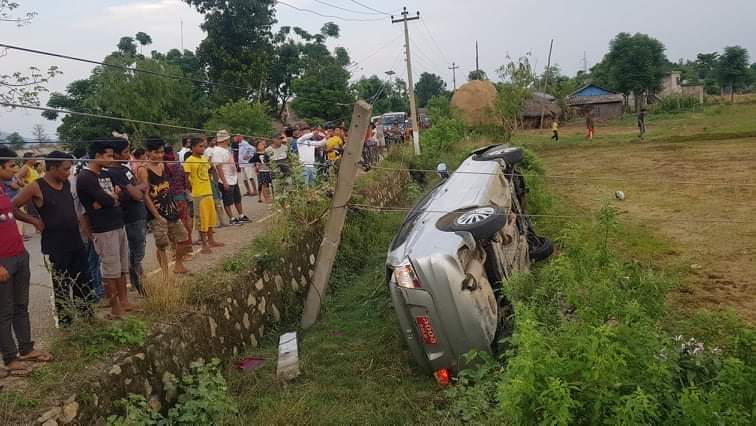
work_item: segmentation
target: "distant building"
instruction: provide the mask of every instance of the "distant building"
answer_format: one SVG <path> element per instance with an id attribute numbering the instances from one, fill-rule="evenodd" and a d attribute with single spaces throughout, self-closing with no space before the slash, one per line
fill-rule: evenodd
<path id="1" fill-rule="evenodd" d="M 690 96 L 698 98 L 701 103 L 704 103 L 705 86 L 701 84 L 689 84 L 682 80 L 682 73 L 679 71 L 672 71 L 665 76 L 662 83 L 662 90 L 658 92 L 656 96 L 661 99 L 672 96 Z"/>
<path id="2" fill-rule="evenodd" d="M 530 129 L 541 128 L 541 118 L 543 115 L 543 128 L 550 128 L 552 123 L 555 118 L 560 118 L 562 114 L 562 110 L 556 103 L 556 99 L 554 96 L 540 92 L 535 92 L 525 103 L 524 109 L 521 116 L 523 128 Z"/>
<path id="3" fill-rule="evenodd" d="M 624 114 L 624 96 L 620 93 L 614 92 L 603 88 L 593 84 L 588 84 L 568 96 L 566 103 L 582 117 L 590 111 L 595 119 L 610 119 L 620 117 Z"/>

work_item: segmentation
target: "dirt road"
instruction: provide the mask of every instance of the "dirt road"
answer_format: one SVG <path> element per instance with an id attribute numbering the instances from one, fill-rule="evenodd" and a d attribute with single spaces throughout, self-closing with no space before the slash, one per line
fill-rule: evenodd
<path id="1" fill-rule="evenodd" d="M 747 139 L 711 142 L 667 143 L 660 144 L 640 143 L 593 146 L 549 147 L 538 150 L 546 166 L 546 174 L 591 177 L 616 177 L 624 181 L 599 181 L 552 179 L 546 180 L 552 192 L 560 194 L 580 208 L 596 212 L 608 200 L 614 200 L 614 191 L 625 191 L 626 201 L 613 203 L 624 213 L 622 220 L 642 223 L 672 245 L 667 260 L 685 265 L 687 285 L 673 293 L 670 302 L 682 309 L 713 308 L 733 308 L 751 324 L 756 324 L 756 139 Z M 752 186 L 735 186 L 748 183 Z"/>

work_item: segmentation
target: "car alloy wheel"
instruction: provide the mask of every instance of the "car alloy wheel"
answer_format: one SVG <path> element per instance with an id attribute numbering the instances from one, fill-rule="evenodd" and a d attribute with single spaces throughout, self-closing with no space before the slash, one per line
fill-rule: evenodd
<path id="1" fill-rule="evenodd" d="M 456 219 L 457 225 L 471 225 L 485 221 L 496 213 L 495 209 L 491 207 L 481 207 L 470 211 L 463 214 Z"/>

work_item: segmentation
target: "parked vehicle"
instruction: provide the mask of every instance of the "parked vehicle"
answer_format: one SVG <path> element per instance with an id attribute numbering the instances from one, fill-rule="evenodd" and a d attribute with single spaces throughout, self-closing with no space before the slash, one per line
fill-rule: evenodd
<path id="1" fill-rule="evenodd" d="M 553 253 L 553 244 L 549 239 L 536 235 L 526 211 L 526 186 L 517 166 L 523 159 L 522 149 L 505 145 L 477 149 L 451 176 L 443 163 L 437 170 L 443 180 L 420 201 L 407 216 L 391 245 L 387 260 L 387 282 L 403 336 L 420 367 L 427 372 L 432 372 L 440 383 L 448 383 L 450 376 L 465 367 L 463 355 L 473 350 L 495 353 L 498 342 L 512 331 L 513 307 L 501 290 L 513 273 L 528 270 L 532 262 L 548 258 Z"/>
<path id="2" fill-rule="evenodd" d="M 384 114 L 381 119 L 381 124 L 383 131 L 385 140 L 387 145 L 400 144 L 404 142 L 405 123 L 407 118 L 407 114 L 403 112 L 393 112 Z"/>

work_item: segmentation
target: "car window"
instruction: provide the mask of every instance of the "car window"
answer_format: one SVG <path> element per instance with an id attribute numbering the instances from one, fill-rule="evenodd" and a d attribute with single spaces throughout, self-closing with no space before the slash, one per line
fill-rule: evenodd
<path id="1" fill-rule="evenodd" d="M 391 246 L 391 251 L 402 245 L 406 240 L 414 228 L 418 219 L 422 215 L 438 189 L 445 181 L 440 182 L 427 193 L 412 209 L 405 219 Z"/>

